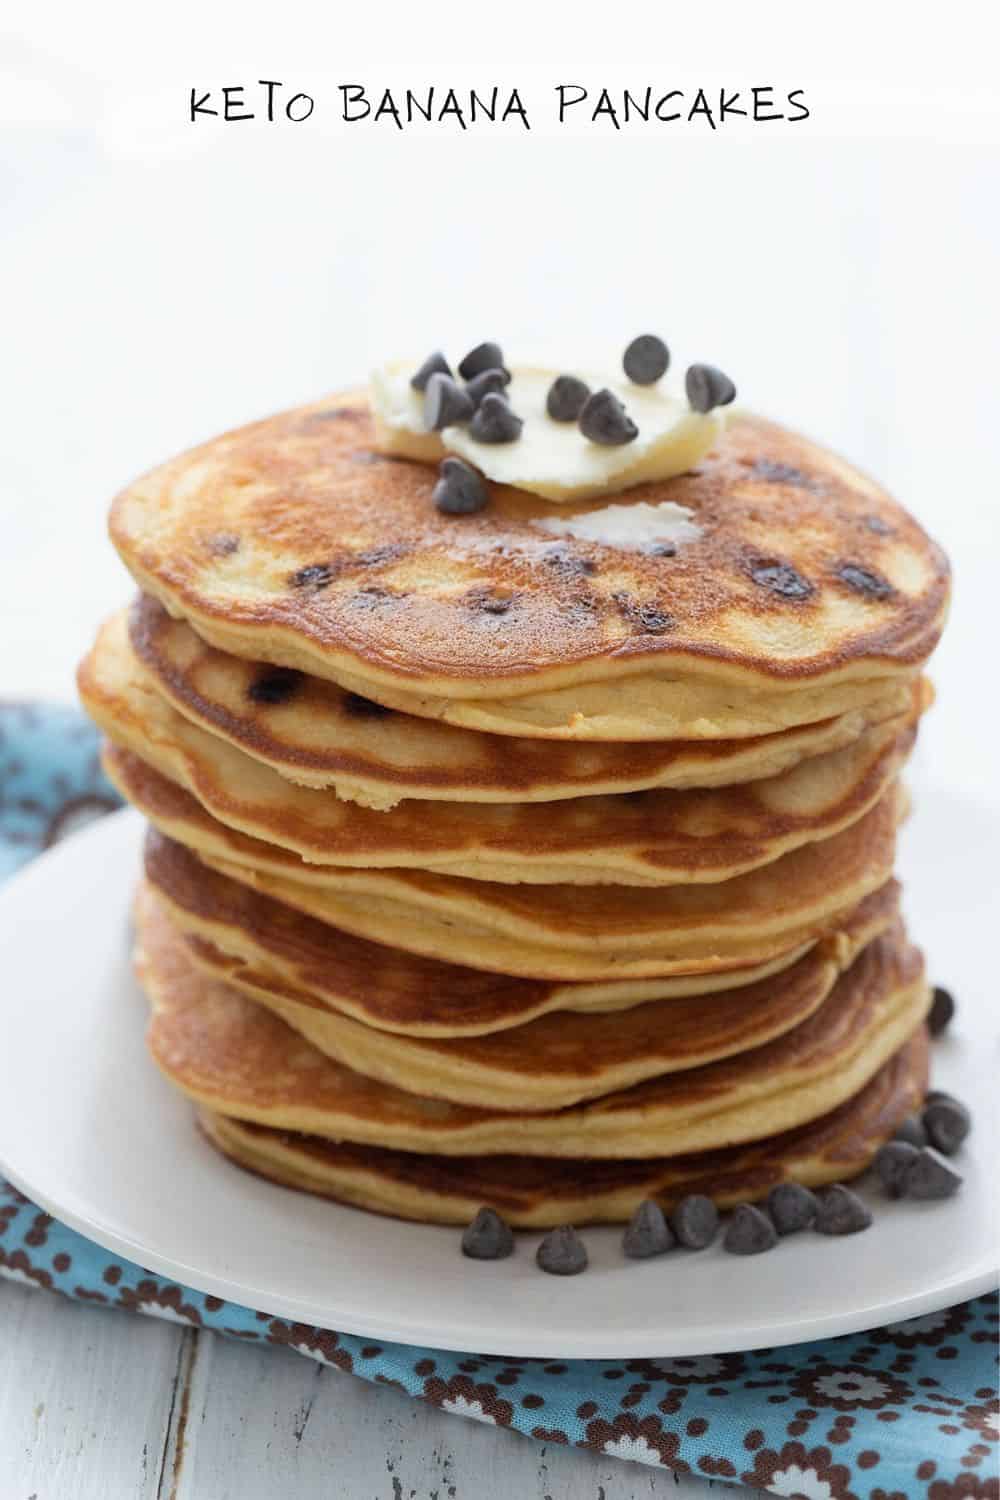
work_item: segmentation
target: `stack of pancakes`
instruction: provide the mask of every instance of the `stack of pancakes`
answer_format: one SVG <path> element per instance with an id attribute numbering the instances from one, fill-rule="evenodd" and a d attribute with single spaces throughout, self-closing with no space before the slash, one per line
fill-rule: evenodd
<path id="1" fill-rule="evenodd" d="M 626 1219 L 641 1199 L 705 1190 L 721 1205 L 760 1197 L 785 1177 L 813 1185 L 857 1174 L 926 1090 L 928 985 L 901 921 L 893 868 L 896 828 L 906 808 L 899 778 L 930 693 L 920 674 L 943 626 L 949 582 L 944 557 L 910 517 L 870 481 L 800 437 L 741 415 L 695 473 L 616 496 L 616 504 L 678 502 L 695 513 L 701 536 L 677 548 L 610 545 L 546 527 L 547 518 L 599 517 L 601 500 L 561 506 L 497 485 L 484 512 L 455 518 L 433 508 L 434 468 L 377 453 L 365 399 L 355 395 L 259 421 L 149 473 L 114 501 L 111 536 L 142 591 L 129 613 L 107 623 L 79 672 L 83 700 L 107 735 L 106 770 L 150 824 L 138 910 L 138 969 L 152 1007 L 149 1047 L 160 1070 L 196 1102 L 205 1135 L 231 1158 L 281 1182 L 415 1220 L 461 1223 L 487 1201 L 519 1226 Z"/>

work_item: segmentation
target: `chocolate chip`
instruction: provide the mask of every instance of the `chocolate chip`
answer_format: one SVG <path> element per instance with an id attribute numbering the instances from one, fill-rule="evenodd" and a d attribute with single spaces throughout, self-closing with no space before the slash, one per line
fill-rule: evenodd
<path id="1" fill-rule="evenodd" d="M 663 558 L 668 558 L 676 556 L 677 552 L 677 548 L 675 544 L 667 542 L 659 542 L 646 547 L 644 550 L 645 555 L 652 557 Z"/>
<path id="2" fill-rule="evenodd" d="M 430 378 L 424 394 L 424 417 L 426 429 L 433 431 L 439 431 L 450 425 L 462 424 L 470 419 L 475 409 L 473 402 L 466 392 L 451 376 L 436 372 Z"/>
<path id="3" fill-rule="evenodd" d="M 427 357 L 412 377 L 410 383 L 413 388 L 419 391 L 424 391 L 432 375 L 439 373 L 452 377 L 452 371 L 443 354 L 439 351 L 435 351 Z"/>
<path id="4" fill-rule="evenodd" d="M 490 444 L 500 444 L 514 441 L 519 438 L 523 427 L 523 420 L 512 411 L 505 397 L 497 392 L 490 392 L 483 397 L 469 425 L 469 435 L 477 441 Z"/>
<path id="5" fill-rule="evenodd" d="M 871 1212 L 858 1196 L 843 1184 L 835 1184 L 820 1194 L 815 1226 L 817 1232 L 828 1235 L 845 1235 L 862 1231 L 870 1227 L 873 1221 Z"/>
<path id="6" fill-rule="evenodd" d="M 890 534 L 892 529 L 886 521 L 875 515 L 870 515 L 864 519 L 869 530 L 878 535 L 885 535 Z"/>
<path id="7" fill-rule="evenodd" d="M 439 471 L 439 478 L 433 489 L 433 499 L 438 511 L 452 515 L 471 514 L 483 510 L 489 502 L 489 492 L 481 476 L 472 468 L 459 459 L 450 456 L 442 461 Z"/>
<path id="8" fill-rule="evenodd" d="M 621 446 L 634 440 L 638 435 L 638 428 L 628 415 L 622 402 L 609 390 L 605 388 L 590 395 L 581 410 L 578 423 L 581 432 L 589 440 L 601 446 Z"/>
<path id="9" fill-rule="evenodd" d="M 670 1225 L 677 1240 L 683 1246 L 690 1249 L 702 1249 L 711 1244 L 717 1233 L 719 1225 L 719 1216 L 717 1208 L 711 1198 L 700 1194 L 691 1194 L 684 1197 L 678 1202 L 670 1216 Z"/>
<path id="10" fill-rule="evenodd" d="M 385 543 L 358 553 L 356 557 L 357 563 L 367 567 L 380 565 L 386 562 L 396 560 L 406 554 L 406 547 L 399 543 Z"/>
<path id="11" fill-rule="evenodd" d="M 674 1238 L 660 1205 L 653 1200 L 644 1200 L 635 1210 L 623 1235 L 623 1251 L 626 1256 L 633 1259 L 645 1259 L 664 1253 L 674 1245 Z"/>
<path id="12" fill-rule="evenodd" d="M 466 393 L 477 407 L 485 396 L 492 393 L 501 394 L 509 383 L 511 378 L 509 372 L 503 369 L 489 369 L 482 372 L 467 383 L 465 387 Z"/>
<path id="13" fill-rule="evenodd" d="M 296 670 L 280 667 L 273 667 L 265 670 L 247 689 L 247 695 L 252 701 L 265 704 L 274 705 L 285 703 L 295 694 L 303 674 Z"/>
<path id="14" fill-rule="evenodd" d="M 590 395 L 590 389 L 585 382 L 572 375 L 564 374 L 556 377 L 547 393 L 546 412 L 551 419 L 560 422 L 576 421 Z"/>
<path id="15" fill-rule="evenodd" d="M 465 599 L 471 608 L 493 616 L 500 616 L 506 614 L 513 605 L 513 595 L 499 595 L 481 587 L 470 590 Z"/>
<path id="16" fill-rule="evenodd" d="M 870 599 L 881 600 L 893 595 L 893 587 L 885 578 L 869 569 L 853 563 L 843 563 L 836 570 L 836 576 L 850 588 Z"/>
<path id="17" fill-rule="evenodd" d="M 391 714 L 393 710 L 382 704 L 373 701 L 353 692 L 346 692 L 342 700 L 342 706 L 346 712 L 355 717 L 364 718 L 374 718 L 383 717 Z"/>
<path id="18" fill-rule="evenodd" d="M 817 1201 L 815 1195 L 803 1185 L 793 1182 L 784 1182 L 776 1185 L 768 1195 L 767 1206 L 770 1216 L 779 1235 L 784 1235 L 801 1231 L 814 1221 L 817 1211 Z"/>
<path id="19" fill-rule="evenodd" d="M 472 1221 L 463 1232 L 461 1243 L 462 1253 L 469 1258 L 484 1260 L 495 1260 L 508 1257 L 514 1251 L 514 1236 L 508 1224 L 493 1208 L 485 1206 L 480 1208 Z"/>
<path id="20" fill-rule="evenodd" d="M 326 587 L 334 580 L 335 571 L 331 564 L 322 563 L 305 566 L 292 574 L 289 580 L 292 586 L 298 588 L 310 588 L 318 591 Z"/>
<path id="21" fill-rule="evenodd" d="M 921 1148 L 927 1144 L 927 1134 L 918 1115 L 913 1115 L 904 1120 L 894 1133 L 893 1141 L 908 1144 L 917 1148 Z"/>
<path id="22" fill-rule="evenodd" d="M 806 477 L 801 470 L 789 464 L 763 459 L 759 459 L 754 463 L 752 472 L 754 476 L 770 482 L 799 486 L 807 485 Z"/>
<path id="23" fill-rule="evenodd" d="M 727 1252 L 740 1255 L 752 1255 L 772 1249 L 778 1243 L 778 1235 L 775 1227 L 768 1215 L 752 1204 L 742 1203 L 735 1208 L 728 1222 L 723 1240 L 723 1247 Z"/>
<path id="24" fill-rule="evenodd" d="M 699 363 L 690 366 L 686 372 L 685 387 L 689 402 L 693 410 L 705 414 L 716 407 L 730 404 L 735 399 L 736 389 L 731 379 L 715 367 L 707 364 Z"/>
<path id="25" fill-rule="evenodd" d="M 494 342 L 484 342 L 470 350 L 458 364 L 458 372 L 463 379 L 468 381 L 485 371 L 491 369 L 504 368 L 504 358 L 500 346 Z"/>
<path id="26" fill-rule="evenodd" d="M 783 598 L 798 600 L 810 597 L 814 587 L 789 564 L 773 560 L 765 560 L 752 565 L 750 569 L 751 578 L 758 585 Z"/>
<path id="27" fill-rule="evenodd" d="M 930 1144 L 946 1156 L 954 1155 L 973 1128 L 970 1111 L 958 1100 L 947 1096 L 933 1099 L 924 1109 L 922 1120 Z"/>
<path id="28" fill-rule="evenodd" d="M 952 1021 L 955 1011 L 955 1003 L 952 994 L 945 988 L 939 986 L 934 988 L 931 1007 L 927 1019 L 928 1028 L 932 1037 L 936 1037 L 945 1031 Z"/>
<path id="29" fill-rule="evenodd" d="M 217 533 L 207 539 L 206 544 L 207 549 L 213 556 L 222 557 L 231 555 L 239 549 L 240 543 L 240 537 L 232 533 Z"/>
<path id="30" fill-rule="evenodd" d="M 617 591 L 611 596 L 624 617 L 641 632 L 645 634 L 659 634 L 674 628 L 677 622 L 668 612 L 655 603 L 638 601 L 626 592 Z"/>
<path id="31" fill-rule="evenodd" d="M 963 1179 L 944 1159 L 931 1149 L 924 1147 L 910 1165 L 907 1173 L 906 1192 L 908 1196 L 921 1201 L 938 1200 L 950 1197 L 959 1189 Z"/>
<path id="32" fill-rule="evenodd" d="M 582 1240 L 573 1226 L 565 1225 L 551 1230 L 542 1240 L 536 1253 L 536 1262 L 540 1269 L 550 1274 L 565 1276 L 579 1274 L 588 1266 L 588 1255 Z"/>
<path id="33" fill-rule="evenodd" d="M 543 558 L 545 564 L 568 576 L 582 575 L 593 576 L 598 570 L 598 564 L 592 559 L 568 552 L 564 547 L 557 547 L 547 552 Z"/>
<path id="34" fill-rule="evenodd" d="M 637 337 L 631 341 L 625 350 L 623 358 L 624 371 L 629 380 L 636 384 L 647 385 L 655 383 L 665 374 L 670 362 L 670 355 L 668 347 L 658 336 L 646 334 Z"/>
<path id="35" fill-rule="evenodd" d="M 884 1144 L 876 1154 L 874 1164 L 883 1189 L 888 1197 L 896 1199 L 906 1196 L 909 1170 L 918 1157 L 921 1147 L 915 1142 L 895 1139 Z"/>

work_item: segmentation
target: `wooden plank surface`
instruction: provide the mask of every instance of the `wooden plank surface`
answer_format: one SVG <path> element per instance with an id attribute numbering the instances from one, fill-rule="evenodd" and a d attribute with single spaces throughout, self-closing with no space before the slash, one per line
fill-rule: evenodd
<path id="1" fill-rule="evenodd" d="M 52 1295 L 0 1282 L 0 1492 L 5 1500 L 267 1500 L 300 1496 L 315 1500 L 635 1500 L 705 1500 L 710 1483 L 530 1441 L 514 1433 L 456 1418 L 390 1389 L 375 1386 L 285 1350 L 255 1348 L 159 1320 L 74 1305 Z"/>

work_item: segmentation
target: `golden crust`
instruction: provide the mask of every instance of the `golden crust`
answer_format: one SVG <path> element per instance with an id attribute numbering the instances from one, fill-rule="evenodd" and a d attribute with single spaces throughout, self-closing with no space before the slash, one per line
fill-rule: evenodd
<path id="1" fill-rule="evenodd" d="M 551 536 L 533 524 L 551 509 L 538 496 L 494 486 L 488 510 L 471 517 L 444 517 L 430 502 L 436 472 L 429 466 L 373 454 L 371 418 L 364 398 L 355 393 L 277 416 L 228 434 L 153 470 L 116 498 L 111 514 L 111 537 L 139 583 L 213 643 L 236 654 L 298 667 L 353 687 L 361 680 L 374 698 L 501 733 L 622 738 L 678 737 L 687 722 L 695 737 L 737 737 L 819 718 L 817 691 L 849 700 L 923 664 L 941 632 L 948 596 L 948 564 L 921 528 L 874 483 L 804 439 L 756 418 L 741 415 L 695 473 L 628 492 L 635 502 L 673 500 L 692 509 L 704 534 L 669 559 Z M 610 716 L 601 712 L 602 685 L 623 679 L 648 680 L 676 703 L 686 682 L 686 717 L 640 714 L 633 728 L 615 695 Z M 544 695 L 587 684 L 588 705 L 574 717 Z M 745 691 L 742 711 L 728 724 L 725 689 L 737 683 Z M 526 694 L 529 712 L 509 718 L 503 704 Z"/>

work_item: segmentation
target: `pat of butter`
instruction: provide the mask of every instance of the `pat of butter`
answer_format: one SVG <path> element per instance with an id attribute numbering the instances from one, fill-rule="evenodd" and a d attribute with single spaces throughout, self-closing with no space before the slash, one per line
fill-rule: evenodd
<path id="1" fill-rule="evenodd" d="M 640 432 L 633 442 L 615 447 L 603 447 L 585 438 L 575 422 L 555 422 L 546 413 L 546 397 L 558 371 L 515 366 L 506 392 L 513 410 L 525 423 L 519 439 L 502 445 L 477 442 L 465 426 L 451 426 L 439 433 L 427 432 L 423 417 L 423 394 L 409 385 L 416 362 L 396 361 L 373 373 L 371 383 L 377 445 L 384 451 L 433 463 L 450 452 L 461 456 L 491 480 L 533 492 L 555 502 L 582 500 L 620 492 L 647 481 L 667 479 L 691 470 L 711 447 L 724 427 L 725 415 L 718 408 L 704 415 L 691 410 L 686 400 L 657 386 L 640 386 L 599 374 L 582 373 L 592 391 L 607 387 L 621 399 Z"/>
<path id="2" fill-rule="evenodd" d="M 536 520 L 534 524 L 547 532 L 628 550 L 642 550 L 658 545 L 681 546 L 702 537 L 702 529 L 694 521 L 695 512 L 670 500 L 654 505 L 641 501 L 628 504 L 611 505 L 566 518 L 546 517 Z"/>

